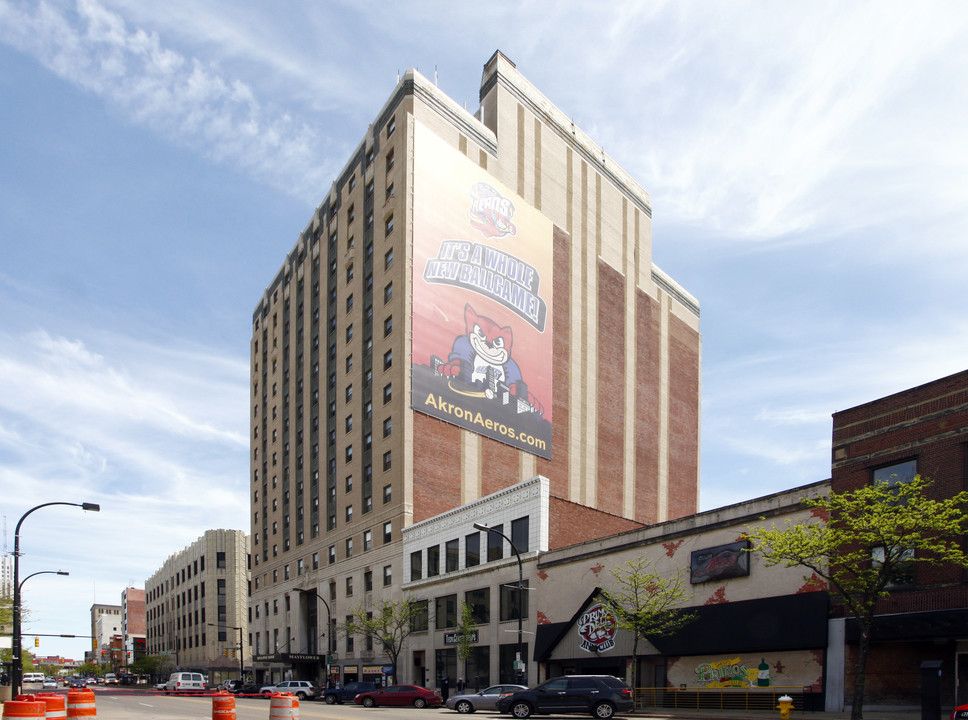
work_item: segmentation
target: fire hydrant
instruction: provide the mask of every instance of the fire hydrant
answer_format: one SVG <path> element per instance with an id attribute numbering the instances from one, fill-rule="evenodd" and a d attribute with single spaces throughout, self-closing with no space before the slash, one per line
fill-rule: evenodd
<path id="1" fill-rule="evenodd" d="M 781 720 L 789 720 L 793 706 L 793 699 L 787 695 L 779 697 L 777 707 L 780 711 L 780 716 Z"/>

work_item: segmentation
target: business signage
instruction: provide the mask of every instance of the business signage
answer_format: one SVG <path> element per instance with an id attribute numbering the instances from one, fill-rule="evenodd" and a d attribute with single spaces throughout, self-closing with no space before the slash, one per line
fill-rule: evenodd
<path id="1" fill-rule="evenodd" d="M 444 644 L 455 645 L 462 643 L 462 638 L 466 638 L 469 643 L 478 643 L 478 631 L 475 630 L 470 633 L 462 635 L 455 632 L 444 633 Z"/>
<path id="2" fill-rule="evenodd" d="M 691 552 L 690 580 L 692 584 L 696 584 L 737 577 L 749 576 L 750 572 L 749 541 L 741 541 L 733 543 Z"/>
<path id="3" fill-rule="evenodd" d="M 580 640 L 579 647 L 584 651 L 596 654 L 610 650 L 615 646 L 615 637 L 617 629 L 617 623 L 614 614 L 602 604 L 595 604 L 585 610 L 580 616 L 577 622 L 577 628 Z"/>
<path id="4" fill-rule="evenodd" d="M 553 228 L 551 221 L 500 182 L 419 123 L 415 124 L 413 255 L 412 407 L 420 412 L 548 459 L 551 455 L 553 349 L 551 315 Z"/>

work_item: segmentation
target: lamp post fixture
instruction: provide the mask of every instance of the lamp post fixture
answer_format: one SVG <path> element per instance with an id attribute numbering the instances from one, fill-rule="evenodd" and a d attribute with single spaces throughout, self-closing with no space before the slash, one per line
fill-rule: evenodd
<path id="1" fill-rule="evenodd" d="M 237 630 L 239 633 L 239 661 L 240 673 L 239 677 L 240 683 L 244 683 L 244 649 L 243 628 L 239 626 L 229 626 L 224 624 L 208 623 L 209 626 L 220 628 L 229 628 Z"/>
<path id="2" fill-rule="evenodd" d="M 14 592 L 12 614 L 13 633 L 12 642 L 11 683 L 12 696 L 15 697 L 21 693 L 23 666 L 22 662 L 21 607 L 21 582 L 19 578 L 20 540 L 20 528 L 25 519 L 33 512 L 44 507 L 56 505 L 62 505 L 80 507 L 84 510 L 99 512 L 100 508 L 99 504 L 89 503 L 47 502 L 36 506 L 30 509 L 21 516 L 15 527 L 14 553 L 14 569 L 13 588 Z"/>
<path id="3" fill-rule="evenodd" d="M 523 660 L 523 571 L 523 566 L 519 552 L 512 540 L 504 533 L 480 523 L 472 523 L 475 529 L 489 533 L 493 533 L 500 536 L 507 541 L 516 557 L 519 571 L 519 579 L 517 587 L 518 602 L 517 655 L 515 674 L 520 682 L 523 673 L 521 667 Z"/>
<path id="4" fill-rule="evenodd" d="M 326 655 L 326 683 L 330 678 L 330 657 L 333 650 L 333 645 L 332 616 L 330 607 L 327 601 L 314 589 L 302 588 L 295 588 L 298 591 L 306 594 L 311 593 L 323 603 L 327 611 L 327 622 L 326 635 L 327 639 L 325 657 Z"/>

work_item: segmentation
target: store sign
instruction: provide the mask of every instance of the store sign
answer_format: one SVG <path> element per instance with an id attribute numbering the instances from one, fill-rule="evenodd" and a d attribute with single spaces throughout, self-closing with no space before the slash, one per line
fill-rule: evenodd
<path id="1" fill-rule="evenodd" d="M 584 651 L 597 654 L 614 648 L 617 625 L 614 614 L 601 604 L 596 604 L 584 612 L 578 619 L 577 628 L 580 638 L 580 648 Z"/>
<path id="2" fill-rule="evenodd" d="M 750 572 L 750 545 L 748 541 L 742 541 L 729 544 L 695 551 L 691 552 L 691 583 L 695 584 L 731 578 L 748 576 Z"/>
<path id="3" fill-rule="evenodd" d="M 456 645 L 462 643 L 462 638 L 466 638 L 469 643 L 478 643 L 478 631 L 476 630 L 462 636 L 461 634 L 454 632 L 444 634 L 444 643 L 450 645 Z"/>

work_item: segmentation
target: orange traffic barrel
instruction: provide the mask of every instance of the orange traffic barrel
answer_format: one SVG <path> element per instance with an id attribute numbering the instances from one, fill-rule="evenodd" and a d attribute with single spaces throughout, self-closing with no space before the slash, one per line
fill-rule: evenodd
<path id="1" fill-rule="evenodd" d="M 212 720 L 236 720 L 235 696 L 226 692 L 217 692 L 212 697 L 213 701 Z"/>
<path id="2" fill-rule="evenodd" d="M 84 718 L 82 719 L 96 718 L 95 694 L 92 690 L 86 689 L 79 689 L 75 690 L 69 690 L 67 698 L 67 718 Z"/>
<path id="3" fill-rule="evenodd" d="M 27 718 L 44 720 L 46 712 L 46 704 L 42 701 L 38 701 L 31 695 L 19 695 L 14 699 L 3 703 L 3 720 L 16 718 L 19 719 Z"/>
<path id="4" fill-rule="evenodd" d="M 46 706 L 46 720 L 64 720 L 66 717 L 66 699 L 65 695 L 58 693 L 38 693 L 36 696 L 37 700 L 42 700 Z"/>
<path id="5" fill-rule="evenodd" d="M 270 698 L 270 709 L 269 720 L 274 720 L 297 719 L 300 717 L 299 710 L 299 702 L 297 698 L 291 694 L 287 693 L 273 693 Z"/>

